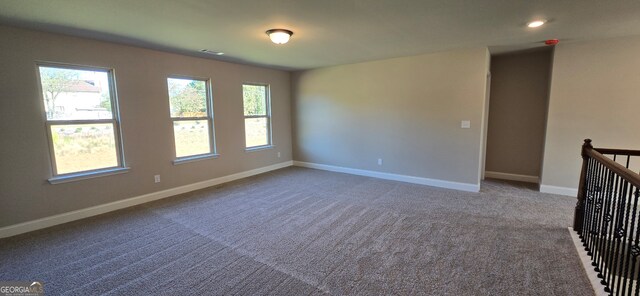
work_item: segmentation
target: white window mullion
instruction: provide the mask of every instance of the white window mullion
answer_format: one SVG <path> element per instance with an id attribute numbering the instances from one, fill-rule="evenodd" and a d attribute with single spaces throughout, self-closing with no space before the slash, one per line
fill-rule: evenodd
<path id="1" fill-rule="evenodd" d="M 214 132 L 212 102 L 210 80 L 205 78 L 196 78 L 184 76 L 172 76 L 167 78 L 168 97 L 170 105 L 170 117 L 172 121 L 174 138 L 174 143 L 176 159 L 174 163 L 187 159 L 200 158 L 203 156 L 208 156 L 215 155 L 215 136 Z"/>
<path id="2" fill-rule="evenodd" d="M 112 174 L 119 169 L 125 170 L 123 150 L 121 143 L 121 135 L 114 78 L 112 69 L 63 64 L 47 63 L 38 63 L 38 77 L 44 110 L 45 126 L 51 158 L 53 177 L 49 180 L 52 184 L 77 179 L 82 179 L 103 174 Z"/>
<path id="3" fill-rule="evenodd" d="M 271 110 L 269 94 L 269 85 L 264 84 L 246 83 L 243 86 L 243 98 L 245 134 L 245 148 L 248 150 L 253 150 L 257 148 L 272 147 L 271 124 Z"/>

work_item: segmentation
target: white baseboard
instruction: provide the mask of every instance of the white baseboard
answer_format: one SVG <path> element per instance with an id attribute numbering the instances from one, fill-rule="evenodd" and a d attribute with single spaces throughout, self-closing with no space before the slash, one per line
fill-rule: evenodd
<path id="1" fill-rule="evenodd" d="M 293 165 L 293 161 L 287 161 L 276 164 L 230 175 L 182 186 L 134 197 L 109 203 L 69 212 L 21 223 L 7 226 L 0 228 L 0 238 L 8 237 L 73 221 L 117 210 L 145 203 L 156 200 L 209 187 L 236 180 L 259 174 Z"/>
<path id="2" fill-rule="evenodd" d="M 535 183 L 539 183 L 539 177 L 536 176 L 524 175 L 505 173 L 490 171 L 485 171 L 485 178 L 490 178 L 506 180 L 518 181 L 522 182 Z"/>
<path id="3" fill-rule="evenodd" d="M 540 192 L 547 193 L 562 195 L 571 196 L 576 197 L 578 192 L 577 188 L 561 187 L 557 186 L 545 185 L 540 184 Z"/>
<path id="4" fill-rule="evenodd" d="M 390 180 L 412 183 L 444 188 L 474 192 L 479 192 L 480 188 L 479 184 L 464 183 L 433 179 L 411 176 L 388 173 L 350 168 L 328 165 L 298 161 L 294 161 L 292 165 L 297 166 L 330 171 L 350 174 L 371 177 Z"/>
<path id="5" fill-rule="evenodd" d="M 582 266 L 590 281 L 592 286 L 592 288 L 597 296 L 604 296 L 609 294 L 604 291 L 604 285 L 601 284 L 596 272 L 591 264 L 591 258 L 584 249 L 581 241 L 577 233 L 572 229 L 574 228 L 570 227 L 568 229 L 575 246 L 581 262 Z"/>

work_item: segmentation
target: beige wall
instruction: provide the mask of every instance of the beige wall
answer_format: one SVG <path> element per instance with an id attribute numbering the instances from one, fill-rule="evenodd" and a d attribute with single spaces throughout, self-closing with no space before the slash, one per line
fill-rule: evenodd
<path id="1" fill-rule="evenodd" d="M 291 160 L 290 76 L 287 72 L 221 62 L 78 38 L 4 27 L 0 27 L 0 120 L 2 144 L 0 150 L 2 161 L 0 168 L 0 227 L 180 186 Z M 51 168 L 40 97 L 38 90 L 35 61 L 58 62 L 115 68 L 121 114 L 125 156 L 131 171 L 127 173 L 55 185 L 48 184 L 46 180 L 51 177 Z M 174 158 L 172 131 L 166 87 L 166 78 L 170 73 L 212 78 L 218 158 L 175 165 L 171 162 Z M 251 152 L 244 151 L 244 131 L 241 86 L 242 82 L 262 82 L 271 84 L 274 149 Z M 161 174 L 162 182 L 154 185 L 153 178 L 155 174 Z M 276 156 L 278 151 L 282 153 L 281 159 Z"/>
<path id="2" fill-rule="evenodd" d="M 633 37 L 588 42 L 560 43 L 555 50 L 543 169 L 542 179 L 543 189 L 545 185 L 572 188 L 577 188 L 581 164 L 580 147 L 584 138 L 591 138 L 595 147 L 640 149 L 640 76 L 640 37 Z"/>
<path id="3" fill-rule="evenodd" d="M 489 59 L 487 48 L 445 52 L 331 67 L 295 73 L 292 78 L 294 105 L 294 159 L 300 161 L 472 184 L 479 184 L 486 81 Z M 460 129 L 461 120 L 471 120 L 471 129 Z M 383 158 L 383 166 L 377 166 L 377 158 Z"/>
<path id="4" fill-rule="evenodd" d="M 486 164 L 486 171 L 529 176 L 539 177 L 541 172 L 549 89 L 552 52 L 548 50 L 493 56 L 491 62 L 491 89 Z"/>

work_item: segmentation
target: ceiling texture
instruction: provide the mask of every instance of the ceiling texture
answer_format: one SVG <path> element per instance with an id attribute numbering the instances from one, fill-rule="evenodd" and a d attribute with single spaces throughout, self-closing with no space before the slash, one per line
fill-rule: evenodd
<path id="1" fill-rule="evenodd" d="M 489 47 L 492 53 L 501 53 L 541 46 L 544 40 L 556 38 L 563 42 L 598 39 L 640 34 L 640 0 L 385 0 L 46 0 L 0 0 L 0 24 L 79 36 L 216 59 L 288 70 L 307 69 L 470 47 Z M 271 43 L 265 31 L 274 28 L 290 29 L 295 33 L 288 44 L 278 45 Z M 546 25 L 535 29 L 527 28 L 526 22 L 539 18 L 550 20 Z M 224 52 L 224 56 L 215 56 L 199 53 L 201 49 Z"/>

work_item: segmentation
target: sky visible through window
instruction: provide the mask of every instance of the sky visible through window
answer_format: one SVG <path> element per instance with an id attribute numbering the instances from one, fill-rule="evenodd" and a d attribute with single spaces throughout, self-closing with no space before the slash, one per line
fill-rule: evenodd
<path id="1" fill-rule="evenodd" d="M 112 111 L 112 104 L 109 81 L 109 72 L 55 67 L 39 66 L 43 100 L 51 139 L 57 175 L 119 166 L 115 129 L 115 118 Z"/>
<path id="2" fill-rule="evenodd" d="M 264 85 L 257 85 L 245 84 L 243 87 L 243 103 L 245 119 L 245 143 L 247 148 L 270 145 L 269 127 L 268 100 L 268 86 Z"/>
<path id="3" fill-rule="evenodd" d="M 170 107 L 170 115 L 173 120 L 174 136 L 176 155 L 177 158 L 211 153 L 212 149 L 210 129 L 210 120 L 208 112 L 207 81 L 184 78 L 168 78 L 167 83 Z"/>

